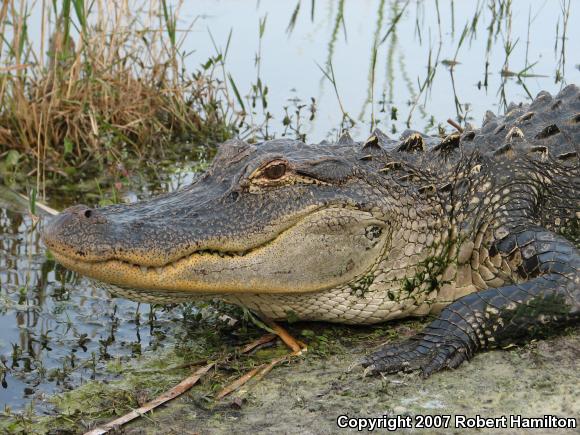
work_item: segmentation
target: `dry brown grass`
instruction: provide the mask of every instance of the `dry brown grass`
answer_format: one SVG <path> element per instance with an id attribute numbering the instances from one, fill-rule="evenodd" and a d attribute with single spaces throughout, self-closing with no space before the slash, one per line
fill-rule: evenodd
<path id="1" fill-rule="evenodd" d="M 36 176 L 37 186 L 43 186 L 47 177 L 70 176 L 79 177 L 102 170 L 103 166 L 132 157 L 154 156 L 164 153 L 171 143 L 189 141 L 210 143 L 224 140 L 232 134 L 237 117 L 225 82 L 217 77 L 223 77 L 223 58 L 218 54 L 194 74 L 186 74 L 180 48 L 188 28 L 177 29 L 178 8 L 171 11 L 164 1 L 144 0 L 136 6 L 136 2 L 97 0 L 90 2 L 71 0 L 59 2 L 5 0 L 0 8 L 0 33 L 3 37 L 0 58 L 0 163 L 0 172 L 17 165 L 30 176 Z M 28 12 L 34 7 L 42 9 L 40 41 L 30 41 Z M 90 11 L 85 9 L 88 3 L 93 4 Z"/>

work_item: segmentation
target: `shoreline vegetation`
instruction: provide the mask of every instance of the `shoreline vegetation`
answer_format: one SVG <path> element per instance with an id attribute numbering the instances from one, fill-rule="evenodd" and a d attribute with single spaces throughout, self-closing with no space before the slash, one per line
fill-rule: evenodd
<path id="1" fill-rule="evenodd" d="M 7 0 L 0 7 L 0 158 L 0 173 L 4 174 L 5 184 L 35 180 L 36 189 L 44 196 L 46 184 L 96 177 L 105 171 L 125 171 L 126 162 L 173 156 L 179 151 L 174 144 L 214 144 L 232 137 L 244 121 L 244 111 L 236 109 L 231 87 L 239 95 L 232 77 L 226 80 L 224 64 L 227 51 L 218 53 L 191 74 L 183 67 L 187 54 L 181 49 L 185 36 L 191 28 L 177 28 L 180 3 L 173 9 L 166 0 L 144 0 L 134 10 L 125 2 L 66 0 L 61 2 Z M 40 40 L 32 41 L 29 32 L 31 12 L 34 7 L 42 7 Z"/>

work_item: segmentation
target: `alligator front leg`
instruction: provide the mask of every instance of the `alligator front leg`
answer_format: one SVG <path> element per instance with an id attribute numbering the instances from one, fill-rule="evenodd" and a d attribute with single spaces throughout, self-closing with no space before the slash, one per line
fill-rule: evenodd
<path id="1" fill-rule="evenodd" d="M 444 309 L 436 319 L 417 335 L 403 342 L 386 345 L 363 360 L 367 372 L 394 373 L 400 371 L 420 370 L 425 377 L 444 368 L 455 368 L 481 350 L 517 342 L 552 331 L 565 324 L 578 321 L 580 314 L 580 253 L 568 240 L 542 229 L 532 228 L 510 236 L 494 245 L 503 257 L 514 255 L 518 250 L 523 260 L 516 273 L 523 279 L 530 278 L 525 282 L 473 293 L 459 299 Z"/>

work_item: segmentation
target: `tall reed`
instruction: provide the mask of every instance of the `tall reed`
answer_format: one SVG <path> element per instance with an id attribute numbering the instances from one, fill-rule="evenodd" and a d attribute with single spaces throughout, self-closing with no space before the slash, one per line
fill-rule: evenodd
<path id="1" fill-rule="evenodd" d="M 190 28 L 178 28 L 179 3 L 172 8 L 165 0 L 146 0 L 127 2 L 68 0 L 57 1 L 5 0 L 0 7 L 0 163 L 0 170 L 18 164 L 42 186 L 48 176 L 85 176 L 127 157 L 155 156 L 165 153 L 172 143 L 185 141 L 208 142 L 221 141 L 232 135 L 237 118 L 226 84 L 218 78 L 223 63 L 210 60 L 189 76 L 185 71 L 182 43 Z M 30 28 L 33 8 L 41 8 L 40 29 L 32 40 Z"/>

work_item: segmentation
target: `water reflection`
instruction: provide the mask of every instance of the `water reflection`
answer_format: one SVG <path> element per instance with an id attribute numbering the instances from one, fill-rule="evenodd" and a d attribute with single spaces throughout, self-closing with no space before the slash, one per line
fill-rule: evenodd
<path id="1" fill-rule="evenodd" d="M 111 297 L 108 292 L 58 265 L 48 257 L 40 240 L 40 234 L 44 220 L 34 223 L 27 213 L 26 206 L 8 190 L 0 188 L 0 274 L 0 408 L 21 409 L 33 400 L 36 407 L 44 406 L 43 400 L 47 395 L 73 388 L 89 379 L 104 379 L 113 376 L 104 369 L 105 364 L 113 358 L 128 359 L 146 350 L 153 350 L 167 342 L 166 331 L 175 328 L 175 320 L 184 318 L 181 309 L 167 310 Z M 192 169 L 172 175 L 170 183 L 163 183 L 157 186 L 163 190 L 177 188 L 192 179 Z M 149 194 L 144 187 L 139 193 L 126 193 L 130 197 L 135 198 Z M 147 187 L 156 190 L 152 184 Z"/>
<path id="2" fill-rule="evenodd" d="M 434 133 L 451 118 L 462 124 L 468 122 L 479 124 L 486 110 L 503 112 L 510 101 L 527 101 L 541 90 L 557 93 L 565 83 L 579 82 L 580 74 L 576 67 L 580 27 L 570 25 L 579 20 L 580 9 L 569 0 L 555 3 L 533 0 L 495 2 L 372 0 L 351 1 L 331 0 L 283 2 L 263 0 L 255 4 L 231 0 L 201 0 L 181 10 L 183 24 L 195 17 L 200 17 L 184 45 L 185 51 L 196 50 L 186 61 L 193 70 L 215 52 L 207 28 L 216 41 L 225 41 L 232 32 L 226 65 L 241 92 L 246 90 L 250 101 L 258 67 L 252 54 L 260 52 L 259 77 L 262 86 L 268 86 L 268 107 L 265 111 L 257 104 L 251 117 L 257 129 L 262 127 L 265 117 L 270 116 L 268 126 L 270 134 L 300 136 L 284 128 L 286 113 L 283 108 L 295 105 L 289 98 L 306 105 L 313 96 L 317 104 L 316 117 L 312 122 L 302 122 L 302 132 L 313 142 L 336 134 L 344 117 L 334 89 L 335 84 L 344 110 L 357 120 L 353 136 L 365 136 L 375 124 L 387 131 L 398 133 L 409 127 Z M 336 81 L 331 83 L 317 65 L 329 72 L 332 64 Z M 260 25 L 266 16 L 266 25 L 261 38 Z"/>

